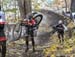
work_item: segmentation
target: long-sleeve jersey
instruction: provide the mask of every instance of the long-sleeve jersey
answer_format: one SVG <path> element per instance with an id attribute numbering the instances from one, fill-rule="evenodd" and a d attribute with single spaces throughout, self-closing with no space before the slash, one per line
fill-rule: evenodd
<path id="1" fill-rule="evenodd" d="M 64 28 L 65 29 L 63 25 L 64 24 L 58 24 L 56 27 L 57 32 L 60 32 L 58 33 L 64 32 Z"/>
<path id="2" fill-rule="evenodd" d="M 55 27 L 60 30 L 64 30 L 64 28 L 63 24 L 59 24 Z"/>
<path id="3" fill-rule="evenodd" d="M 36 21 L 33 19 L 29 21 L 28 24 L 32 26 L 36 24 Z"/>

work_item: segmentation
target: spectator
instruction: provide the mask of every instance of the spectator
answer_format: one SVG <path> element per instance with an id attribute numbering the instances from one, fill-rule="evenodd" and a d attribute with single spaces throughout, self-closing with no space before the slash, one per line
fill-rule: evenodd
<path id="1" fill-rule="evenodd" d="M 0 39 L 1 47 L 1 51 L 2 57 L 6 57 L 6 39 L 4 31 L 5 20 L 5 16 L 3 11 L 1 9 L 1 5 L 0 8 Z"/>

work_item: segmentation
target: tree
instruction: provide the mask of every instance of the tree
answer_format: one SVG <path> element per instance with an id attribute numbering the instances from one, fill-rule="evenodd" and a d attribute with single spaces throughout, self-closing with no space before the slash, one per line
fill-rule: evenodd
<path id="1" fill-rule="evenodd" d="M 65 1 L 65 12 L 67 12 L 67 0 L 63 0 Z"/>
<path id="2" fill-rule="evenodd" d="M 71 0 L 71 12 L 75 12 L 75 0 Z"/>
<path id="3" fill-rule="evenodd" d="M 17 0 L 18 2 L 18 4 L 20 12 L 22 19 L 25 19 L 27 14 L 31 12 L 32 11 L 31 4 L 31 0 Z"/>

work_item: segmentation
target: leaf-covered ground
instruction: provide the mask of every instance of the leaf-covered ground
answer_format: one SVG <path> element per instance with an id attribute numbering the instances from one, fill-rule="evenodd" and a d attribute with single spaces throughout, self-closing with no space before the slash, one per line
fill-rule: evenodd
<path id="1" fill-rule="evenodd" d="M 45 44 L 41 46 L 42 45 L 37 45 L 35 46 L 36 50 L 36 52 L 32 52 L 32 48 L 31 41 L 30 42 L 30 47 L 29 45 L 30 48 L 28 52 L 26 54 L 25 49 L 26 48 L 25 41 L 22 39 L 21 39 L 17 41 L 12 42 L 8 43 L 7 41 L 7 52 L 6 57 L 75 57 L 75 32 L 73 31 L 72 35 L 73 35 L 70 39 L 69 36 L 68 36 L 66 31 L 65 33 L 65 39 L 64 37 L 65 41 L 63 43 L 59 43 L 59 38 L 58 40 L 56 32 L 53 36 L 52 34 L 52 38 L 51 36 L 48 42 L 48 43 Z M 70 23 L 68 26 L 68 28 L 73 28 L 74 27 L 73 23 Z"/>
<path id="2" fill-rule="evenodd" d="M 30 47 L 29 45 L 30 48 L 28 52 L 26 54 L 25 50 L 26 46 L 25 45 L 25 41 L 22 39 L 19 40 L 14 42 L 9 43 L 7 46 L 7 56 L 5 57 L 43 57 L 43 52 L 42 54 L 43 48 L 40 47 L 42 46 L 38 46 L 34 47 L 36 48 L 36 51 L 34 52 L 32 51 L 31 40 L 30 43 Z"/>
<path id="3" fill-rule="evenodd" d="M 72 33 L 72 37 L 70 38 L 65 31 L 65 35 L 64 39 L 65 41 L 61 43 L 59 43 L 59 39 L 57 38 L 57 34 L 55 34 L 51 37 L 52 41 L 52 45 L 51 43 L 50 47 L 44 49 L 44 51 L 43 51 L 45 55 L 45 57 L 75 57 L 75 32 L 73 30 Z M 68 29 L 69 27 L 72 28 L 73 27 L 73 23 L 71 23 L 68 25 Z"/>

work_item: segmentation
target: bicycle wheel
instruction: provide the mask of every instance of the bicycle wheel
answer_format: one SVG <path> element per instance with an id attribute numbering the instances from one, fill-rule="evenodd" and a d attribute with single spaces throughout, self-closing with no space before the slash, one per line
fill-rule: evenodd
<path id="1" fill-rule="evenodd" d="M 28 19 L 30 19 L 34 17 L 34 18 L 36 22 L 36 23 L 35 27 L 39 25 L 43 18 L 43 15 L 41 13 L 37 12 L 32 12 L 34 13 L 28 13 L 26 17 Z"/>
<path id="2" fill-rule="evenodd" d="M 21 36 L 22 30 L 22 26 L 20 24 L 16 24 L 14 28 L 12 34 L 13 32 L 13 36 L 14 40 L 19 40 Z"/>
<path id="3" fill-rule="evenodd" d="M 36 19 L 36 25 L 34 26 L 38 26 L 41 22 L 43 18 L 43 15 L 39 14 L 34 17 L 35 21 Z"/>
<path id="4" fill-rule="evenodd" d="M 4 29 L 6 37 L 8 40 L 9 42 L 10 38 L 9 36 L 11 35 L 9 35 L 10 31 L 9 26 L 10 25 L 6 24 Z"/>

